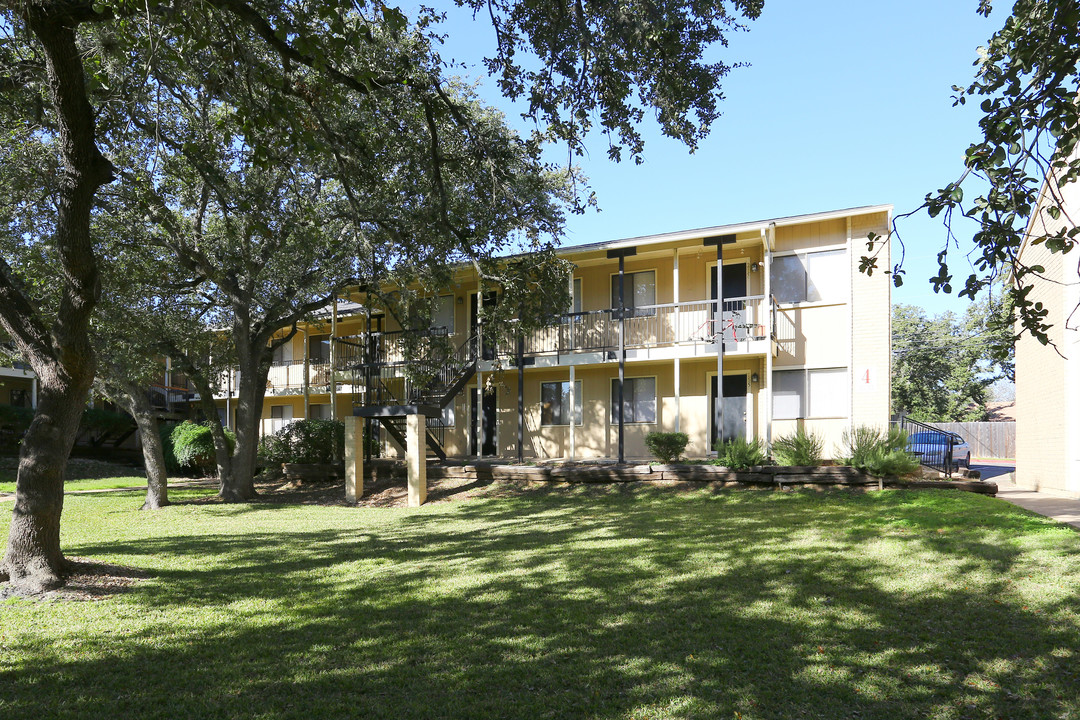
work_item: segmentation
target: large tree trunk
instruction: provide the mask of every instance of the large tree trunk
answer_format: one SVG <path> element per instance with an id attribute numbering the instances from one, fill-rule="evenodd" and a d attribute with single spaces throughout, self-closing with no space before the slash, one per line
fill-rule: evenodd
<path id="1" fill-rule="evenodd" d="M 219 482 L 222 489 L 230 485 L 233 472 L 233 457 L 229 447 L 224 428 L 220 420 L 216 403 L 211 385 L 203 373 L 196 370 L 188 363 L 186 371 L 200 397 L 200 404 L 211 432 L 215 448 L 215 461 L 217 466 Z"/>
<path id="2" fill-rule="evenodd" d="M 99 187 L 113 180 L 113 167 L 98 150 L 93 112 L 87 97 L 82 60 L 75 42 L 75 28 L 80 21 L 68 3 L 36 3 L 24 5 L 28 26 L 41 45 L 46 61 L 51 103 L 56 114 L 62 161 L 54 242 L 65 279 L 57 314 L 50 322 L 37 314 L 7 262 L 0 260 L 0 322 L 37 373 L 41 386 L 37 413 L 22 443 L 16 487 L 16 498 L 2 570 L 17 591 L 37 593 L 62 584 L 64 563 L 59 543 L 65 467 L 94 374 L 94 358 L 89 336 L 89 321 L 100 291 L 97 261 L 91 244 L 90 219 L 93 198 Z"/>
<path id="3" fill-rule="evenodd" d="M 145 389 L 127 385 L 123 391 L 115 398 L 134 419 L 138 429 L 147 477 L 147 495 L 140 510 L 159 509 L 168 505 L 167 476 L 163 447 L 155 412 Z"/>
<path id="4" fill-rule="evenodd" d="M 63 583 L 64 559 L 60 549 L 60 521 L 63 504 L 64 474 L 68 456 L 73 445 L 91 382 L 88 377 L 76 386 L 59 380 L 54 376 L 47 381 L 42 376 L 37 412 L 21 444 L 16 487 L 16 498 L 3 565 L 13 586 L 22 592 L 39 593 L 59 586 Z"/>
<path id="5" fill-rule="evenodd" d="M 240 364 L 240 379 L 237 395 L 236 418 L 236 451 L 234 455 L 232 481 L 228 486 L 222 485 L 221 496 L 230 501 L 245 500 L 255 496 L 254 479 L 259 439 L 259 430 L 268 371 L 267 365 L 261 362 L 262 358 L 237 347 Z"/>

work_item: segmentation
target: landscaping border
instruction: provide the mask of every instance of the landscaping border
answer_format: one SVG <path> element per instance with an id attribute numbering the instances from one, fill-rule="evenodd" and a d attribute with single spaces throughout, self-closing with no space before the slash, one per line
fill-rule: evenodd
<path id="1" fill-rule="evenodd" d="M 998 492 L 996 483 L 977 480 L 906 480 L 894 477 L 878 478 L 848 466 L 760 466 L 738 471 L 714 465 L 681 464 L 667 465 L 652 463 L 633 464 L 595 463 L 563 463 L 536 465 L 520 465 L 483 461 L 473 463 L 429 461 L 426 474 L 428 479 L 461 479 L 482 481 L 503 480 L 519 480 L 543 482 L 601 483 L 656 481 L 706 482 L 750 486 L 769 486 L 779 489 L 792 486 L 847 487 L 869 489 L 953 489 L 993 496 Z M 379 459 L 365 463 L 368 476 L 379 479 L 405 479 L 404 461 Z"/>

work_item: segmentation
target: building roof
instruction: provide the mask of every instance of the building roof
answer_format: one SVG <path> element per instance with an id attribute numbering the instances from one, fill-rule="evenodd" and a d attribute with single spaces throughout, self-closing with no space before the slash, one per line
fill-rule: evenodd
<path id="1" fill-rule="evenodd" d="M 730 235 L 745 232 L 759 231 L 773 225 L 777 227 L 838 219 L 851 216 L 890 212 L 894 207 L 890 204 L 865 206 L 815 213 L 783 217 L 664 233 L 562 247 L 557 250 L 558 254 L 597 250 L 616 249 L 722 235 Z"/>

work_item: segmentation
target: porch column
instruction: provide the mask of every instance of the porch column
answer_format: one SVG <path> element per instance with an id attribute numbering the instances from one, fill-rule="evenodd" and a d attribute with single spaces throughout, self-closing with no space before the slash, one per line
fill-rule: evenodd
<path id="1" fill-rule="evenodd" d="M 608 250 L 607 255 L 608 259 L 618 258 L 619 262 L 618 283 L 618 339 L 619 343 L 618 356 L 619 365 L 618 370 L 618 455 L 617 460 L 620 464 L 625 461 L 624 442 L 624 412 L 625 350 L 625 292 L 624 288 L 625 272 L 625 257 L 636 255 L 636 247 L 614 250 Z"/>
<path id="2" fill-rule="evenodd" d="M 517 340 L 517 364 L 518 386 L 518 399 L 517 458 L 519 463 L 523 463 L 524 427 L 525 416 L 524 411 L 524 387 L 523 364 L 524 338 L 520 335 Z"/>
<path id="3" fill-rule="evenodd" d="M 483 447 L 483 396 L 484 384 L 483 373 L 478 369 L 476 373 L 477 383 L 475 396 L 473 406 L 473 414 L 475 417 L 475 445 L 473 449 L 475 455 L 478 459 L 483 457 L 482 451 Z"/>
<path id="4" fill-rule="evenodd" d="M 32 378 L 31 393 L 31 405 L 33 409 L 37 409 L 38 399 L 38 380 L 36 375 Z M 166 402 L 168 399 L 168 389 L 166 386 Z"/>
<path id="5" fill-rule="evenodd" d="M 704 246 L 715 246 L 717 255 L 716 274 L 717 285 L 716 302 L 716 313 L 714 321 L 714 336 L 716 340 L 717 356 L 717 383 L 716 406 L 713 410 L 715 427 L 717 428 L 717 438 L 722 442 L 724 438 L 723 366 L 723 280 L 722 276 L 723 264 L 723 258 L 722 249 L 724 244 L 734 244 L 736 235 L 725 235 L 705 238 Z"/>
<path id="6" fill-rule="evenodd" d="M 673 342 L 677 344 L 681 342 L 680 330 L 681 326 L 680 319 L 680 294 L 679 271 L 679 248 L 673 248 L 673 294 L 674 312 L 673 329 L 672 336 Z"/>
<path id="7" fill-rule="evenodd" d="M 352 503 L 358 502 L 363 495 L 364 454 L 363 449 L 363 424 L 358 417 L 350 415 L 344 418 L 345 491 L 346 495 L 346 501 Z"/>
<path id="8" fill-rule="evenodd" d="M 308 329 L 303 329 L 304 337 L 304 355 L 303 378 L 304 412 L 305 419 L 311 419 L 310 414 L 310 335 Z"/>
<path id="9" fill-rule="evenodd" d="M 408 479 L 408 506 L 413 507 L 418 507 L 426 501 L 427 492 L 426 477 L 426 449 L 424 441 L 424 436 L 426 425 L 426 417 L 422 414 L 415 414 L 406 416 L 406 448 Z"/>
<path id="10" fill-rule="evenodd" d="M 577 400 L 575 386 L 575 365 L 571 364 L 569 369 L 570 373 L 570 411 L 569 434 L 569 459 L 574 461 L 576 452 L 575 441 L 575 411 Z"/>
<path id="11" fill-rule="evenodd" d="M 674 382 L 675 404 L 675 432 L 681 432 L 681 358 L 676 356 L 674 363 Z"/>

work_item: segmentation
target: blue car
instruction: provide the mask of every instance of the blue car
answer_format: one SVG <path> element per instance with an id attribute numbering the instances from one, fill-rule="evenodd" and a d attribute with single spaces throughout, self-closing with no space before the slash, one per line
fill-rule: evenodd
<path id="1" fill-rule="evenodd" d="M 970 468 L 971 460 L 971 448 L 961 436 L 955 433 L 940 433 L 924 431 L 913 433 L 908 437 L 907 446 L 908 452 L 918 457 L 923 464 Z"/>

